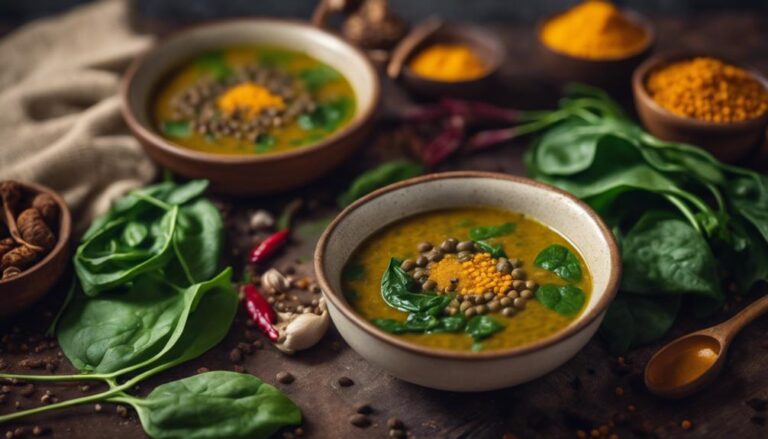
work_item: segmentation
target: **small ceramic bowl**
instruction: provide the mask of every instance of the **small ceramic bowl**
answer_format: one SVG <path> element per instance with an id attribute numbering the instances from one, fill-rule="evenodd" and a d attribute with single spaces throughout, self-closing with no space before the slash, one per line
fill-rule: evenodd
<path id="1" fill-rule="evenodd" d="M 58 229 L 54 231 L 57 238 L 56 246 L 45 257 L 30 268 L 24 271 L 17 276 L 4 280 L 0 280 L 0 317 L 7 317 L 18 313 L 31 306 L 43 297 L 56 283 L 64 272 L 70 258 L 69 245 L 71 234 L 71 215 L 67 205 L 57 193 L 46 187 L 33 183 L 25 182 L 21 184 L 28 193 L 46 193 L 52 196 L 59 207 Z"/>
<path id="2" fill-rule="evenodd" d="M 371 127 L 379 100 L 379 78 L 368 58 L 361 52 L 335 35 L 302 22 L 273 19 L 243 19 L 219 22 L 198 26 L 176 34 L 137 60 L 129 67 L 122 85 L 122 113 L 130 129 L 154 160 L 178 174 L 191 178 L 205 178 L 210 180 L 215 191 L 234 194 L 264 194 L 298 187 L 327 173 L 350 155 L 356 147 L 362 143 Z M 248 44 L 273 46 L 306 53 L 338 70 L 350 82 L 356 97 L 356 114 L 348 124 L 337 132 L 314 144 L 291 151 L 271 154 L 231 156 L 200 152 L 178 146 L 158 133 L 150 117 L 149 110 L 159 82 L 177 65 L 202 52 L 231 46 Z"/>
<path id="3" fill-rule="evenodd" d="M 556 50 L 543 43 L 540 37 L 543 26 L 551 19 L 560 14 L 560 13 L 550 15 L 541 20 L 536 27 L 536 38 L 542 63 L 551 77 L 560 83 L 577 82 L 603 88 L 615 94 L 629 96 L 632 76 L 634 70 L 652 52 L 655 41 L 655 30 L 652 24 L 644 17 L 638 13 L 628 10 L 623 10 L 624 15 L 644 29 L 648 37 L 644 46 L 637 51 L 624 57 L 616 58 L 595 59 L 576 57 Z"/>
<path id="4" fill-rule="evenodd" d="M 328 227 L 318 243 L 315 254 L 315 269 L 333 322 L 345 341 L 365 359 L 403 380 L 431 388 L 455 391 L 482 391 L 503 388 L 526 382 L 545 374 L 563 364 L 580 350 L 597 330 L 618 287 L 621 269 L 619 252 L 611 232 L 593 210 L 573 196 L 553 187 L 524 178 L 502 174 L 463 171 L 429 175 L 394 184 L 366 196 L 346 208 Z M 581 252 L 593 277 L 593 289 L 585 309 L 570 325 L 558 333 L 524 346 L 489 352 L 464 352 L 427 347 L 411 343 L 379 329 L 355 311 L 342 295 L 341 281 L 343 267 L 354 250 L 373 233 L 401 218 L 436 209 L 488 206 L 522 213 L 531 216 L 561 233 Z"/>
<path id="5" fill-rule="evenodd" d="M 439 23 L 434 26 L 434 30 L 423 36 L 419 36 L 421 28 L 415 28 L 412 33 L 405 37 L 398 46 L 394 49 L 391 63 L 398 63 L 402 65 L 396 75 L 389 69 L 390 76 L 398 76 L 409 90 L 415 94 L 425 96 L 471 97 L 480 94 L 489 87 L 505 59 L 505 48 L 498 36 L 480 27 L 465 24 Z M 470 80 L 456 81 L 443 81 L 427 78 L 416 73 L 410 68 L 410 63 L 421 50 L 438 43 L 449 44 L 460 44 L 468 46 L 486 65 L 486 72 L 482 76 Z M 433 26 L 432 22 L 427 22 L 423 26 Z"/>
<path id="6" fill-rule="evenodd" d="M 719 123 L 702 121 L 675 114 L 664 108 L 654 101 L 648 93 L 645 85 L 648 75 L 655 69 L 663 65 L 677 60 L 688 59 L 698 56 L 711 56 L 698 53 L 681 53 L 659 54 L 649 59 L 637 68 L 634 74 L 632 83 L 636 109 L 646 129 L 654 135 L 665 140 L 687 143 L 705 148 L 722 161 L 735 162 L 745 157 L 757 144 L 764 135 L 768 122 L 768 112 L 757 118 L 735 123 Z M 756 70 L 745 68 L 759 81 L 768 88 L 768 79 Z M 723 57 L 716 57 L 732 64 L 739 65 Z"/>

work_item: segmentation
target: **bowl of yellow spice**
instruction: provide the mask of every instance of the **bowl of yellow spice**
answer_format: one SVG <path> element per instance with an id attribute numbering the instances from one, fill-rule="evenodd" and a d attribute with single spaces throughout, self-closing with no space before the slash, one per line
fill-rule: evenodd
<path id="1" fill-rule="evenodd" d="M 467 97 L 482 93 L 491 84 L 505 57 L 505 49 L 499 38 L 492 33 L 478 27 L 464 24 L 444 23 L 438 20 L 428 20 L 421 25 L 414 28 L 394 50 L 387 72 L 392 79 L 400 78 L 411 91 L 419 95 Z"/>
<path id="2" fill-rule="evenodd" d="M 705 148 L 723 161 L 732 162 L 740 160 L 759 144 L 768 125 L 768 80 L 756 70 L 739 66 L 724 59 L 689 53 L 676 53 L 656 56 L 643 63 L 636 71 L 633 78 L 633 89 L 637 111 L 646 128 L 657 137 L 666 140 L 693 144 Z"/>
<path id="3" fill-rule="evenodd" d="M 563 12 L 552 15 L 541 20 L 537 28 L 537 35 L 543 64 L 547 66 L 548 74 L 558 81 L 580 82 L 604 88 L 616 93 L 629 92 L 633 70 L 651 53 L 656 34 L 651 24 L 643 17 L 636 12 L 620 9 L 609 2 L 598 0 L 587 0 Z"/>

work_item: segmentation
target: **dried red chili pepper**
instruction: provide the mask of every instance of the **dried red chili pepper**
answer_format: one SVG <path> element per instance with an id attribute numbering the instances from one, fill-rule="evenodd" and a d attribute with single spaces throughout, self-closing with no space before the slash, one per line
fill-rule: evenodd
<path id="1" fill-rule="evenodd" d="M 282 247 L 286 244 L 290 237 L 290 222 L 293 215 L 301 206 L 302 200 L 295 200 L 289 203 L 277 221 L 277 225 L 278 231 L 274 233 L 253 247 L 249 255 L 249 263 L 255 263 L 265 262 Z"/>
<path id="2" fill-rule="evenodd" d="M 251 284 L 245 284 L 243 288 L 246 310 L 251 318 L 261 330 L 272 341 L 277 341 L 279 337 L 279 333 L 273 325 L 277 320 L 276 313 L 255 285 Z"/>
<path id="3" fill-rule="evenodd" d="M 252 249 L 248 260 L 252 263 L 257 263 L 265 261 L 287 242 L 290 235 L 290 231 L 286 229 L 274 233 L 258 244 Z"/>
<path id="4" fill-rule="evenodd" d="M 463 117 L 455 115 L 449 118 L 446 124 L 444 131 L 423 147 L 421 155 L 421 159 L 424 164 L 429 167 L 433 167 L 443 162 L 449 156 L 458 149 L 465 135 L 465 121 Z"/>

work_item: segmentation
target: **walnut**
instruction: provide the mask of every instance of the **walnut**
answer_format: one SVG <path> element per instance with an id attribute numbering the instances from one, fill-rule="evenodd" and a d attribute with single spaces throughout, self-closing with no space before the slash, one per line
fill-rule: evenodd
<path id="1" fill-rule="evenodd" d="M 59 212 L 59 206 L 55 199 L 49 194 L 45 193 L 41 193 L 36 195 L 32 202 L 32 207 L 36 208 L 41 214 L 45 222 L 49 227 L 54 228 L 58 222 Z"/>
<path id="2" fill-rule="evenodd" d="M 35 208 L 28 208 L 21 213 L 17 219 L 17 224 L 20 234 L 24 241 L 48 251 L 55 245 L 56 239 L 51 230 L 45 222 L 41 213 Z"/>

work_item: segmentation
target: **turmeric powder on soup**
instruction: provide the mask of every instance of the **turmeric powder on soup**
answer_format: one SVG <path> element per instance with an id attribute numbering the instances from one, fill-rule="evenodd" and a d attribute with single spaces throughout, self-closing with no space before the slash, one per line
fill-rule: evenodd
<path id="1" fill-rule="evenodd" d="M 727 123 L 743 121 L 759 117 L 768 111 L 768 89 L 746 70 L 710 57 L 697 57 L 678 61 L 665 65 L 651 72 L 646 82 L 646 88 L 652 99 L 665 109 L 682 116 L 710 122 Z"/>
<path id="2" fill-rule="evenodd" d="M 434 44 L 419 52 L 410 64 L 410 68 L 417 74 L 426 78 L 448 82 L 474 80 L 482 76 L 487 72 L 487 67 L 484 61 L 479 58 L 470 47 L 462 44 Z"/>
<path id="3" fill-rule="evenodd" d="M 616 6 L 609 2 L 598 0 L 588 0 L 567 11 L 550 19 L 543 25 L 539 36 L 542 42 L 552 49 L 575 57 L 591 59 L 611 59 L 627 57 L 639 52 L 647 46 L 649 35 L 645 29 L 625 16 Z"/>

